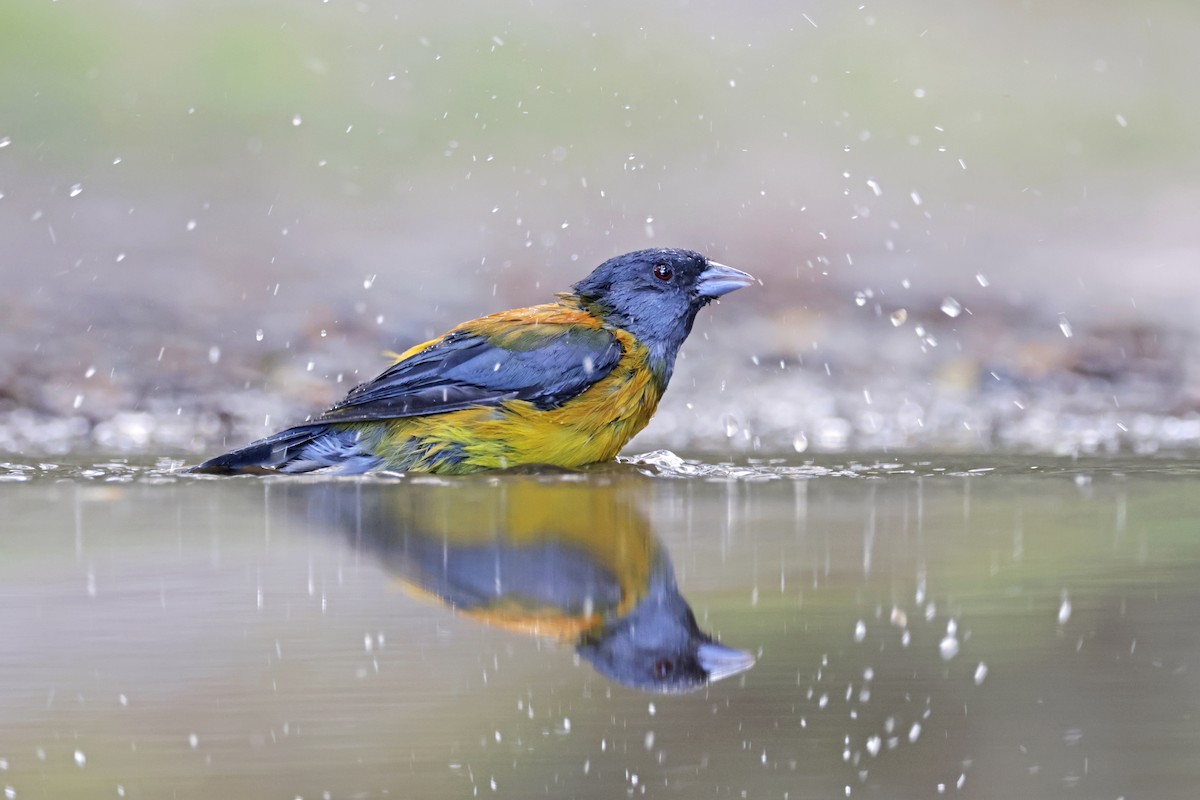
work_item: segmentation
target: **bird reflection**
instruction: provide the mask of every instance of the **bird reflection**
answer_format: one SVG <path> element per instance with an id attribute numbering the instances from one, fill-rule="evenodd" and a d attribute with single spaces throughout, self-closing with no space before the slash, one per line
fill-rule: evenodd
<path id="1" fill-rule="evenodd" d="M 337 524 L 362 549 L 370 552 L 414 594 L 489 625 L 568 642 L 603 675 L 626 686 L 653 692 L 686 692 L 752 667 L 753 655 L 721 645 L 699 629 L 691 609 L 678 590 L 671 561 L 636 502 L 640 481 L 622 477 L 509 475 L 451 480 L 420 479 L 399 483 L 357 481 L 314 484 L 306 494 L 309 517 Z"/>

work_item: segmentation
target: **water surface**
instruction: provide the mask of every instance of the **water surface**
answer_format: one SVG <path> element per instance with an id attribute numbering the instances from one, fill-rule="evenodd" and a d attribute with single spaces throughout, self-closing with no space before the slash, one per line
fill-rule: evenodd
<path id="1" fill-rule="evenodd" d="M 581 474 L 509 475 L 454 480 L 390 477 L 355 480 L 189 478 L 172 472 L 172 463 L 0 464 L 0 783 L 8 797 L 613 797 L 617 796 L 752 797 L 1183 797 L 1200 781 L 1200 629 L 1194 619 L 1200 596 L 1200 464 L 1187 460 L 1085 461 L 872 457 L 718 464 L 658 455 Z M 662 694 L 632 687 L 600 672 L 575 644 L 587 625 L 466 613 L 462 594 L 449 599 L 414 561 L 413 542 L 488 543 L 501 531 L 529 540 L 557 528 L 592 559 L 497 581 L 522 586 L 571 568 L 580 576 L 617 575 L 613 597 L 643 597 L 652 565 L 664 559 L 701 631 L 758 657 L 754 667 L 689 693 Z"/>

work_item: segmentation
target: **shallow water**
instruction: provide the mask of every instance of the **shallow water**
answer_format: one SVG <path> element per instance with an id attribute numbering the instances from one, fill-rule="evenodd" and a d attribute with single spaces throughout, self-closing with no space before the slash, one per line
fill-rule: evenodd
<path id="1" fill-rule="evenodd" d="M 659 452 L 639 461 L 576 474 L 338 480 L 186 477 L 162 463 L 0 464 L 0 780 L 7 797 L 606 797 L 625 796 L 743 797 L 1190 797 L 1200 776 L 1200 625 L 1200 506 L 1198 461 L 872 457 L 720 464 L 686 461 Z M 602 675 L 573 644 L 570 621 L 508 617 L 503 626 L 450 610 L 437 559 L 421 558 L 414 543 L 439 543 L 448 566 L 461 543 L 544 542 L 548 534 L 591 556 L 589 575 L 617 574 L 616 596 L 636 595 L 662 556 L 702 630 L 758 657 L 753 668 L 690 693 L 662 695 L 631 688 Z M 548 559 L 542 569 L 495 576 L 524 588 L 562 572 Z"/>

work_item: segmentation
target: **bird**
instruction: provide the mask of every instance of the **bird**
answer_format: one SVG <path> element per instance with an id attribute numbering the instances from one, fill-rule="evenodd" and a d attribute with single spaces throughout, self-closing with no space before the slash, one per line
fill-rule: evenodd
<path id="1" fill-rule="evenodd" d="M 756 281 L 752 276 L 687 249 L 654 248 L 627 253 L 605 261 L 551 302 L 497 313 L 461 323 L 443 335 L 408 349 L 377 377 L 352 389 L 345 398 L 315 418 L 206 461 L 190 471 L 209 474 L 324 473 L 347 475 L 381 470 L 453 474 L 538 465 L 573 468 L 614 459 L 623 446 L 649 423 L 673 373 L 676 358 L 700 310 L 714 300 Z"/>
<path id="2" fill-rule="evenodd" d="M 329 481 L 297 482 L 276 495 L 285 512 L 341 535 L 355 551 L 371 555 L 406 594 L 484 625 L 570 646 L 602 675 L 624 686 L 653 693 L 684 693 L 752 668 L 755 655 L 721 643 L 699 628 L 692 609 L 678 588 L 670 557 L 641 507 L 650 480 L 639 473 L 612 472 L 583 483 L 566 475 L 508 473 L 498 476 L 465 476 L 452 481 L 364 482 Z"/>

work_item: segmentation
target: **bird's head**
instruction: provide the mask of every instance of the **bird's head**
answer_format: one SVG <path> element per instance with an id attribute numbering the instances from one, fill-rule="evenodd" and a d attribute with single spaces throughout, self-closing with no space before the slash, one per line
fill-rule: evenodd
<path id="1" fill-rule="evenodd" d="M 596 310 L 607 322 L 627 330 L 650 349 L 652 365 L 664 383 L 669 379 L 678 350 L 690 332 L 696 316 L 701 308 L 723 295 L 754 282 L 753 277 L 741 271 L 709 260 L 698 252 L 680 249 L 648 249 L 625 254 L 606 261 L 572 287 L 572 293 L 587 306 Z"/>

